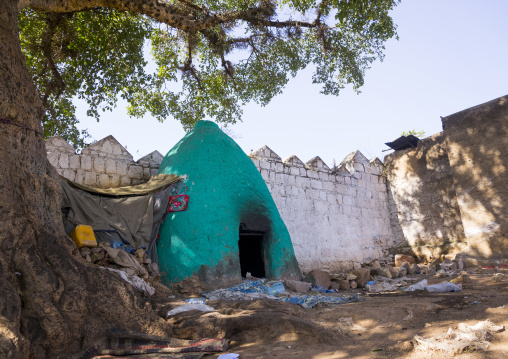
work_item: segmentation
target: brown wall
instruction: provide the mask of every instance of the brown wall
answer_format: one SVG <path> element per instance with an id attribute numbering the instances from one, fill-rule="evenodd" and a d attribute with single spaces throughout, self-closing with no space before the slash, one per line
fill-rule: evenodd
<path id="1" fill-rule="evenodd" d="M 456 253 L 465 246 L 464 239 L 464 230 L 461 222 L 452 173 L 449 163 L 444 134 L 439 133 L 418 142 L 417 148 L 397 151 L 385 157 L 385 166 L 400 228 L 405 238 L 415 254 L 424 259 L 430 260 L 438 258 L 442 255 Z"/>
<path id="2" fill-rule="evenodd" d="M 448 154 L 465 234 L 468 245 L 464 252 L 468 256 L 493 260 L 504 258 L 508 258 L 508 224 L 507 220 L 508 184 L 508 96 L 504 96 L 481 105 L 453 114 L 442 119 L 444 132 L 448 149 Z"/>

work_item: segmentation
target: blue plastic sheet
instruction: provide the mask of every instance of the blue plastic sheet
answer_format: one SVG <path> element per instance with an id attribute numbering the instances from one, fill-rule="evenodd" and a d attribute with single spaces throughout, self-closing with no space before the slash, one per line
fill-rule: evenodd
<path id="1" fill-rule="evenodd" d="M 288 302 L 301 305 L 304 309 L 308 309 L 312 308 L 318 304 L 321 303 L 332 305 L 337 305 L 356 302 L 363 300 L 358 294 L 354 294 L 342 296 L 330 296 L 316 294 L 302 295 L 291 297 L 282 297 L 276 298 L 269 296 L 275 300 Z M 267 279 L 261 279 L 256 281 L 245 280 L 239 285 L 226 289 L 226 291 L 233 292 L 238 292 L 247 294 L 250 293 L 261 293 L 266 294 L 268 291 L 269 285 L 265 283 Z"/>

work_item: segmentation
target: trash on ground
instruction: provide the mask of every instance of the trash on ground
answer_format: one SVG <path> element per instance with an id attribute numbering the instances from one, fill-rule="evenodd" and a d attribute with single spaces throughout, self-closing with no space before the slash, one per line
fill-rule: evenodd
<path id="1" fill-rule="evenodd" d="M 285 293 L 285 289 L 284 285 L 280 282 L 277 282 L 267 288 L 267 294 L 270 295 L 275 296 L 280 293 Z"/>
<path id="2" fill-rule="evenodd" d="M 101 243 L 100 247 L 105 250 L 114 263 L 120 266 L 125 268 L 127 273 L 134 275 L 144 276 L 148 279 L 148 273 L 146 269 L 138 262 L 134 256 L 120 249 L 110 247 L 109 244 Z"/>
<path id="3" fill-rule="evenodd" d="M 186 304 L 177 307 L 167 312 L 165 316 L 166 319 L 175 314 L 188 311 L 194 310 L 198 310 L 204 312 L 211 312 L 216 310 L 212 307 L 205 304 Z"/>
<path id="4" fill-rule="evenodd" d="M 190 298 L 184 301 L 191 304 L 205 304 L 206 302 L 206 298 L 200 297 L 202 298 Z"/>
<path id="5" fill-rule="evenodd" d="M 347 333 L 353 331 L 365 331 L 367 330 L 363 327 L 354 323 L 352 317 L 347 317 L 345 318 L 340 318 L 337 324 L 338 328 L 338 331 L 342 333 Z"/>
<path id="6" fill-rule="evenodd" d="M 121 278 L 136 288 L 145 295 L 150 296 L 154 295 L 155 293 L 155 289 L 142 279 L 135 275 L 129 274 L 124 271 L 111 268 L 104 268 L 106 269 L 113 272 L 117 273 Z M 105 267 L 100 267 L 103 268 Z"/>
<path id="7" fill-rule="evenodd" d="M 78 224 L 73 230 L 70 235 L 74 242 L 78 248 L 85 247 L 97 247 L 97 241 L 94 234 L 92 227 L 88 225 Z"/>
<path id="8" fill-rule="evenodd" d="M 311 292 L 320 293 L 335 293 L 335 291 L 333 290 L 329 290 L 321 286 L 317 286 L 312 288 L 311 287 Z"/>
<path id="9" fill-rule="evenodd" d="M 494 333 L 500 332 L 506 329 L 502 326 L 497 326 L 488 320 L 486 321 L 479 322 L 474 326 L 463 323 L 459 323 L 457 330 L 450 328 L 447 333 L 441 336 L 430 338 L 426 338 L 419 336 L 415 336 L 414 338 L 417 344 L 417 348 L 423 351 L 441 351 L 453 354 L 458 354 L 466 349 L 479 350 L 486 350 L 490 344 L 489 339 Z"/>
<path id="10" fill-rule="evenodd" d="M 390 279 L 386 277 L 380 277 L 378 276 L 376 281 L 373 285 L 366 283 L 366 287 L 368 291 L 373 293 L 386 292 L 391 292 L 396 291 L 403 288 L 407 286 L 411 283 L 418 281 L 418 278 L 413 278 L 403 277 L 395 279 Z"/>
<path id="11" fill-rule="evenodd" d="M 347 295 L 339 297 L 337 296 L 313 295 L 291 295 L 285 298 L 275 296 L 267 294 L 271 285 L 267 283 L 265 278 L 257 281 L 244 280 L 241 284 L 230 288 L 211 291 L 202 293 L 204 294 L 202 295 L 210 300 L 217 300 L 221 299 L 228 300 L 252 300 L 264 298 L 288 302 L 301 305 L 305 309 L 311 308 L 319 303 L 334 304 L 342 304 L 346 303 L 357 302 L 361 300 L 358 294 Z"/>
<path id="12" fill-rule="evenodd" d="M 430 293 L 439 292 L 453 292 L 462 291 L 462 284 L 456 284 L 449 282 L 444 282 L 432 285 L 428 285 L 427 280 L 427 278 L 413 285 L 411 285 L 405 290 L 407 291 L 426 290 Z"/>
<path id="13" fill-rule="evenodd" d="M 353 295 L 339 296 L 309 295 L 304 295 L 296 296 L 285 298 L 275 298 L 278 300 L 292 303 L 301 305 L 305 309 L 309 309 L 315 306 L 320 303 L 337 305 L 342 304 L 358 302 L 362 300 L 358 294 L 351 294 Z"/>
<path id="14" fill-rule="evenodd" d="M 502 280 L 504 276 L 505 275 L 501 273 L 497 273 L 493 275 L 491 279 L 494 282 L 498 282 L 502 281 Z"/>
<path id="15" fill-rule="evenodd" d="M 216 359 L 234 359 L 239 358 L 239 354 L 233 353 L 229 353 L 227 354 L 222 354 Z"/>

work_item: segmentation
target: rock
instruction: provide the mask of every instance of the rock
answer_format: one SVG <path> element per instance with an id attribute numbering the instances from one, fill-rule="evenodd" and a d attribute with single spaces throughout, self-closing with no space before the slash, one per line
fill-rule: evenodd
<path id="1" fill-rule="evenodd" d="M 389 278 L 390 279 L 394 278 L 391 271 L 387 268 L 384 268 L 383 270 L 382 268 L 379 275 L 385 277 Z"/>
<path id="2" fill-rule="evenodd" d="M 352 289 L 356 289 L 357 288 L 357 284 L 354 280 L 350 282 L 350 286 Z"/>
<path id="3" fill-rule="evenodd" d="M 96 263 L 104 259 L 105 255 L 102 251 L 100 252 L 93 252 L 93 250 L 90 256 L 93 263 Z"/>
<path id="4" fill-rule="evenodd" d="M 405 263 L 401 263 L 403 264 L 398 267 L 402 268 L 402 267 L 406 269 L 407 273 L 411 272 L 410 271 L 410 267 L 411 268 L 409 263 L 407 262 L 403 262 Z"/>
<path id="5" fill-rule="evenodd" d="M 398 255 L 395 255 L 395 266 L 397 267 L 401 267 L 401 265 L 405 262 L 409 263 L 411 265 L 416 263 L 416 261 L 414 257 L 409 255 L 400 254 L 396 254 Z"/>
<path id="6" fill-rule="evenodd" d="M 461 257 L 459 257 L 457 263 L 458 261 L 458 269 L 461 271 L 463 271 L 464 267 L 464 265 L 463 261 Z"/>
<path id="7" fill-rule="evenodd" d="M 349 290 L 351 288 L 350 283 L 348 280 L 341 280 L 339 283 L 340 289 L 343 290 Z"/>
<path id="8" fill-rule="evenodd" d="M 447 262 L 446 261 L 442 263 L 441 264 L 441 268 L 447 271 L 454 271 L 458 269 L 458 267 L 457 263 L 451 261 Z"/>
<path id="9" fill-rule="evenodd" d="M 440 278 L 444 277 L 448 277 L 450 276 L 450 272 L 449 274 L 446 270 L 442 269 L 440 269 L 440 270 L 436 272 L 436 277 Z"/>
<path id="10" fill-rule="evenodd" d="M 400 267 L 397 274 L 397 277 L 402 277 L 407 275 L 408 273 L 407 274 L 407 269 L 404 267 Z"/>
<path id="11" fill-rule="evenodd" d="M 322 270 L 316 269 L 311 271 L 304 277 L 303 281 L 307 282 L 312 284 L 313 287 L 320 286 L 321 286 L 327 289 L 330 287 L 330 274 L 327 272 Z"/>
<path id="12" fill-rule="evenodd" d="M 413 275 L 416 274 L 420 274 L 421 272 L 420 268 L 417 264 L 413 264 L 410 268 L 409 273 Z"/>
<path id="13" fill-rule="evenodd" d="M 340 283 L 336 281 L 332 281 L 330 287 L 330 289 L 338 291 L 341 290 L 340 285 Z M 349 286 L 349 283 L 347 280 L 348 284 Z"/>
<path id="14" fill-rule="evenodd" d="M 386 268 L 387 269 L 389 270 L 392 276 L 391 279 L 392 277 L 392 279 L 397 277 L 398 271 L 399 270 L 397 270 L 393 267 L 391 265 L 387 265 Z"/>
<path id="15" fill-rule="evenodd" d="M 375 269 L 381 269 L 381 265 L 378 259 L 374 259 L 376 260 L 373 260 L 370 264 L 371 267 Z"/>
<path id="16" fill-rule="evenodd" d="M 382 269 L 378 268 L 370 268 L 370 275 L 372 276 L 376 276 L 381 275 L 381 273 Z"/>
<path id="17" fill-rule="evenodd" d="M 427 272 L 428 275 L 435 275 L 436 271 L 436 267 L 434 265 L 430 264 L 427 267 L 428 271 Z"/>
<path id="18" fill-rule="evenodd" d="M 493 275 L 491 279 L 493 283 L 494 282 L 501 282 L 503 280 L 504 274 L 501 273 L 497 273 Z"/>
<path id="19" fill-rule="evenodd" d="M 346 279 L 349 281 L 354 280 L 358 277 L 352 273 L 348 273 L 346 277 Z"/>
<path id="20" fill-rule="evenodd" d="M 285 285 L 287 289 L 300 293 L 307 293 L 310 289 L 311 284 L 307 282 L 298 281 L 294 280 L 285 280 Z"/>
<path id="21" fill-rule="evenodd" d="M 81 247 L 79 250 L 80 253 L 83 258 L 86 258 L 88 254 L 88 256 L 89 256 L 91 252 L 90 248 L 85 247 Z"/>
<path id="22" fill-rule="evenodd" d="M 139 249 L 135 251 L 134 255 L 137 260 L 140 264 L 143 264 L 144 262 L 144 260 L 147 256 L 145 250 L 141 249 Z"/>
<path id="23" fill-rule="evenodd" d="M 147 265 L 147 269 L 150 274 L 152 274 L 152 276 L 156 276 L 160 274 L 159 269 L 157 263 L 150 263 Z"/>
<path id="24" fill-rule="evenodd" d="M 362 267 L 361 264 L 362 263 L 356 262 L 354 263 L 353 264 L 353 268 L 356 269 L 360 269 Z"/>
<path id="25" fill-rule="evenodd" d="M 361 269 L 356 269 L 351 272 L 357 277 L 355 280 L 358 286 L 363 287 L 364 287 L 366 283 L 370 280 L 370 269 L 368 268 L 359 268 Z"/>
<path id="26" fill-rule="evenodd" d="M 466 274 L 461 274 L 456 278 L 450 281 L 451 282 L 455 284 L 459 284 L 468 283 L 470 282 L 469 276 Z"/>
<path id="27" fill-rule="evenodd" d="M 346 275 L 344 274 L 332 274 L 334 275 L 330 275 L 330 280 L 333 281 L 338 281 L 342 280 L 346 278 Z"/>

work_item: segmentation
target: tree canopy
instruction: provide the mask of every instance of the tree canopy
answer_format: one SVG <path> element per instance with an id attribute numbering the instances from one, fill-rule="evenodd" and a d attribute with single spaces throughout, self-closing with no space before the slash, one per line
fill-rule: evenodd
<path id="1" fill-rule="evenodd" d="M 241 119 L 243 105 L 252 101 L 264 106 L 276 95 L 281 93 L 291 77 L 311 64 L 314 68 L 313 83 L 322 84 L 322 94 L 337 95 L 348 83 L 356 90 L 363 85 L 365 72 L 375 59 L 382 59 L 385 41 L 396 36 L 396 28 L 389 13 L 400 0 L 325 0 L 320 2 L 304 0 L 261 1 L 174 0 L 120 0 L 114 1 L 84 0 L 76 3 L 63 1 L 58 5 L 54 2 L 34 1 L 19 14 L 21 46 L 27 60 L 27 64 L 46 110 L 43 122 L 45 136 L 61 135 L 78 147 L 83 147 L 87 132 L 78 130 L 73 98 L 84 99 L 88 104 L 88 115 L 98 120 L 101 112 L 113 110 L 120 97 L 128 102 L 128 114 L 140 117 L 148 113 L 161 121 L 173 116 L 189 129 L 198 120 L 208 116 L 221 123 L 234 123 Z"/>

